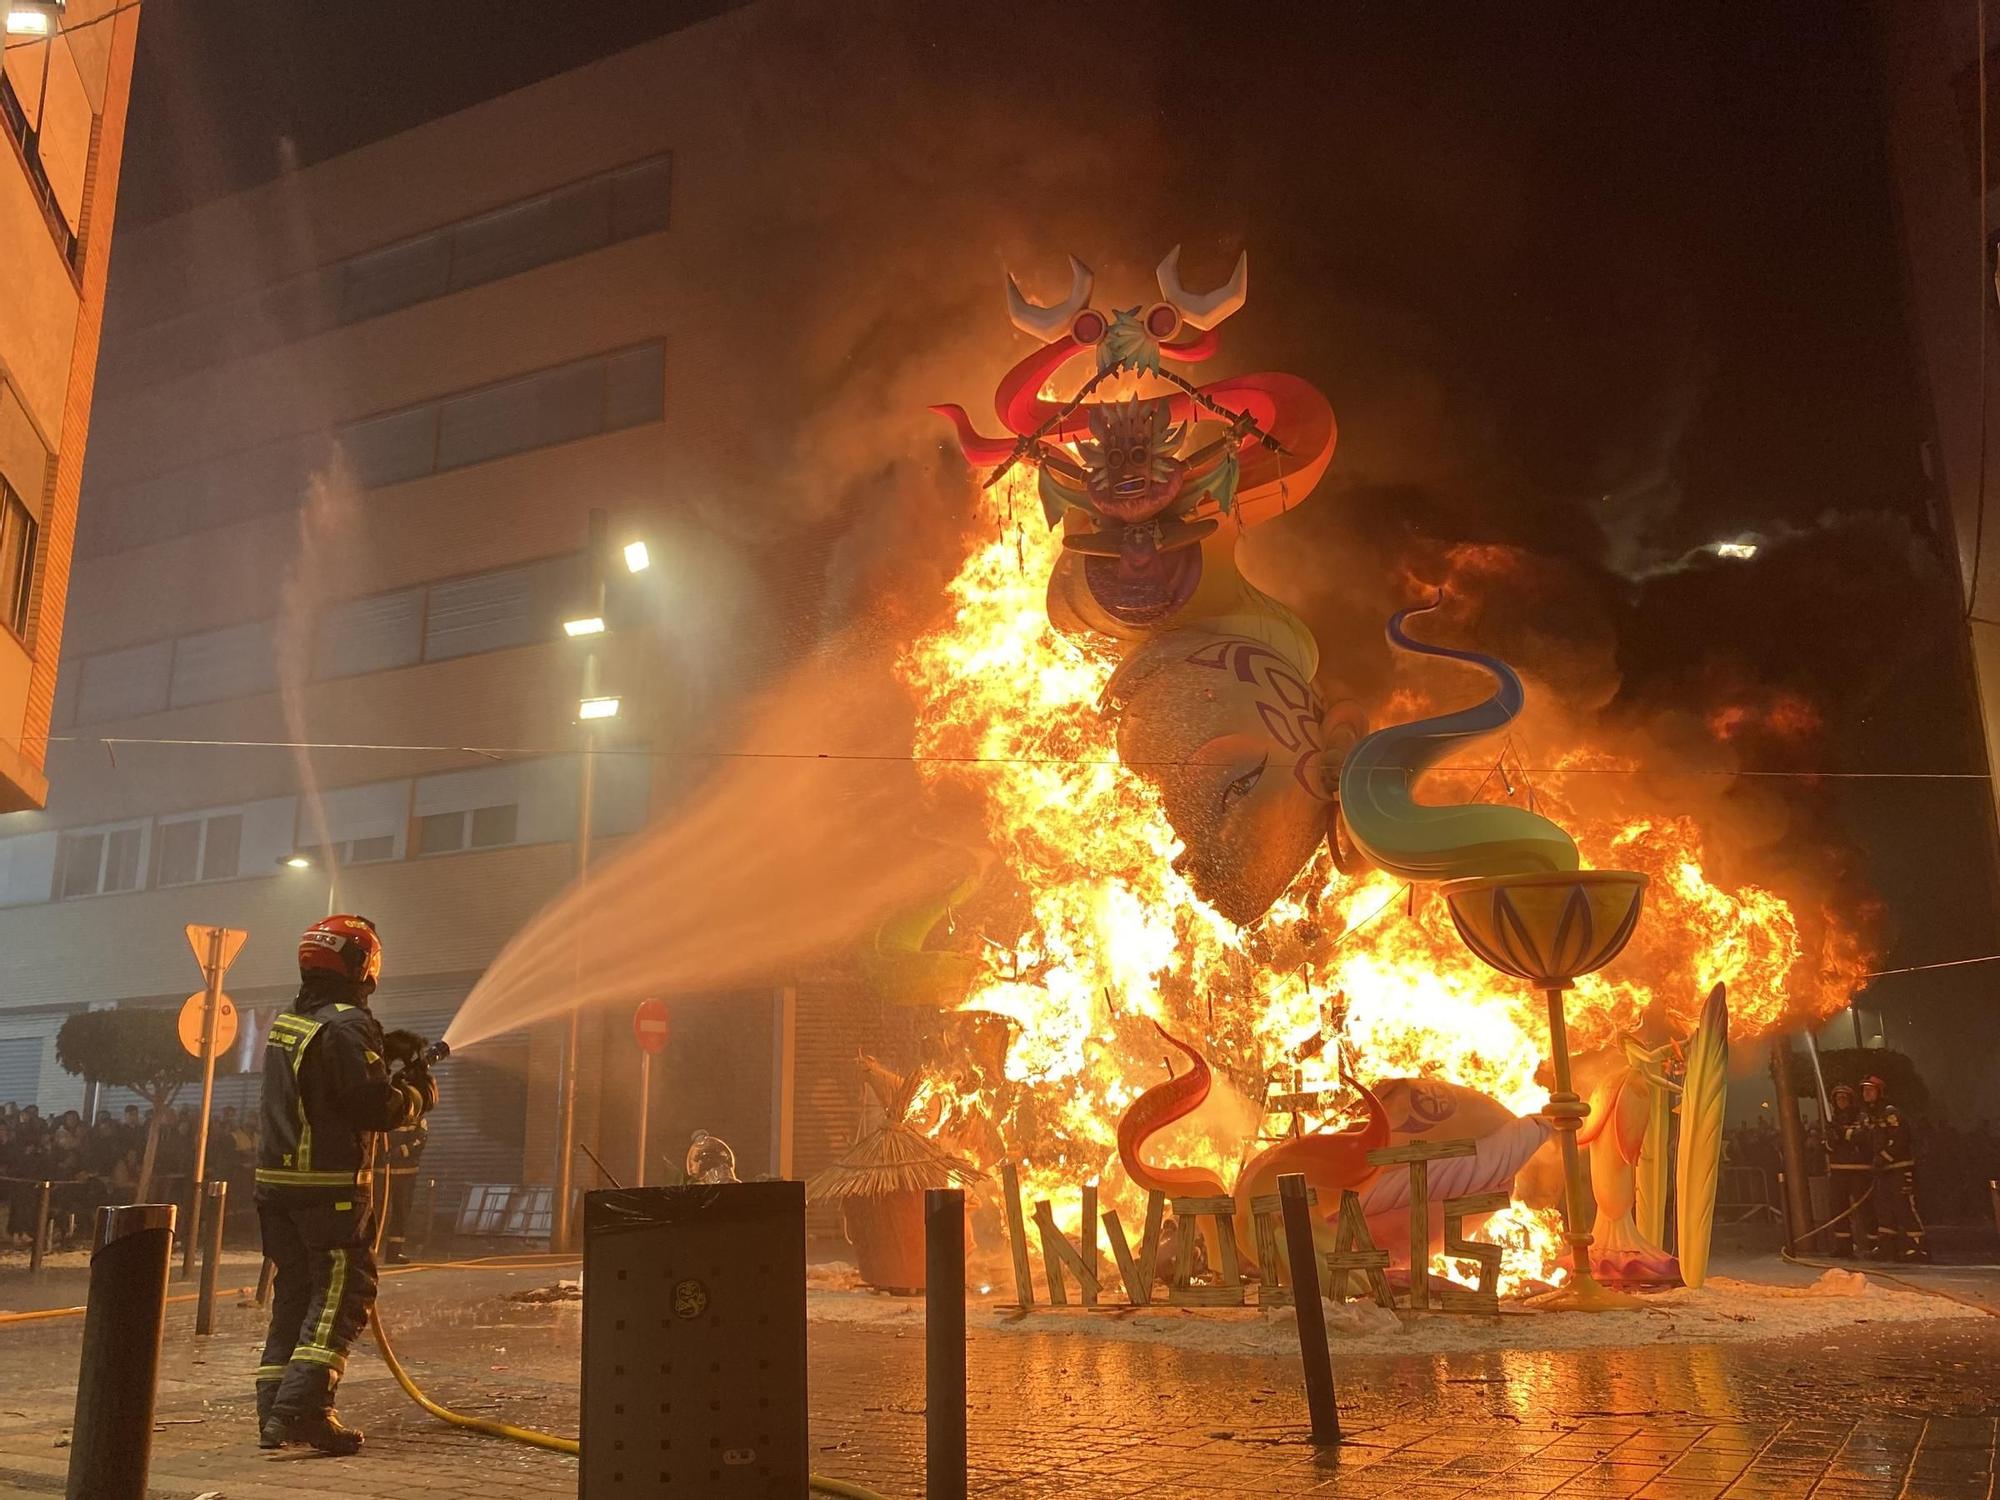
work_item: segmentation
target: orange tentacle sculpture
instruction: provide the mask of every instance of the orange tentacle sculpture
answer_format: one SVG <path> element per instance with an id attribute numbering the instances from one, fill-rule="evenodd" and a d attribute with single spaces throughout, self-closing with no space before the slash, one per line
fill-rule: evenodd
<path id="1" fill-rule="evenodd" d="M 1228 1197 L 1228 1188 L 1212 1170 L 1199 1167 L 1157 1167 L 1146 1162 L 1142 1154 L 1145 1141 L 1164 1128 L 1194 1112 L 1205 1102 L 1212 1088 L 1212 1074 L 1204 1056 L 1154 1022 L 1155 1028 L 1165 1042 L 1182 1054 L 1190 1066 L 1184 1072 L 1143 1092 L 1128 1108 L 1118 1124 L 1117 1143 L 1120 1160 L 1129 1178 L 1143 1190 L 1163 1192 L 1170 1202 L 1177 1197 Z M 1201 1231 L 1212 1264 L 1216 1264 L 1219 1251 L 1210 1221 L 1202 1220 Z"/>

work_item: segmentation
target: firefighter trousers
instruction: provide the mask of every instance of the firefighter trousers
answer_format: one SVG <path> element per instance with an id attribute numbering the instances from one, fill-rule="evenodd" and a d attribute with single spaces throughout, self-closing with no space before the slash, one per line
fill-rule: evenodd
<path id="1" fill-rule="evenodd" d="M 351 1344 L 365 1323 L 376 1296 L 378 1276 L 373 1247 L 373 1206 L 364 1186 L 360 1188 L 268 1190 L 257 1205 L 264 1254 L 275 1266 L 269 1327 L 257 1378 L 260 1388 L 276 1385 L 272 1412 L 291 1419 L 329 1409 Z"/>
<path id="2" fill-rule="evenodd" d="M 1873 1171 L 1865 1164 L 1855 1165 L 1831 1164 L 1828 1173 L 1830 1210 L 1835 1222 L 1830 1231 L 1832 1252 L 1839 1257 L 1854 1257 L 1857 1242 L 1866 1250 L 1874 1246 L 1876 1200 L 1880 1195 L 1869 1196 L 1875 1180 Z M 1845 1217 L 1840 1217 L 1851 1207 L 1855 1211 Z"/>
<path id="3" fill-rule="evenodd" d="M 1919 1259 L 1927 1257 L 1925 1230 L 1917 1205 L 1914 1162 L 1902 1162 L 1879 1168 L 1875 1174 L 1875 1197 L 1879 1226 L 1876 1232 L 1876 1244 L 1879 1255 L 1887 1259 Z"/>

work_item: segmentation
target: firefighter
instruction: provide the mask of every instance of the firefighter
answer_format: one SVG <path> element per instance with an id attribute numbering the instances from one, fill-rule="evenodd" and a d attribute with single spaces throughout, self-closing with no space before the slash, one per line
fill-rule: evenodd
<path id="1" fill-rule="evenodd" d="M 428 1117 L 420 1116 L 389 1135 L 387 1145 L 388 1194 L 386 1212 L 385 1257 L 389 1264 L 401 1265 L 409 1263 L 405 1251 L 420 1161 L 428 1141 Z"/>
<path id="2" fill-rule="evenodd" d="M 1876 1218 L 1875 1258 L 1886 1260 L 1928 1261 L 1930 1257 L 1917 1204 L 1913 1136 L 1906 1114 L 1885 1098 L 1884 1080 L 1872 1074 L 1861 1082 L 1862 1114 L 1872 1137 Z"/>
<path id="3" fill-rule="evenodd" d="M 1832 1227 L 1835 1257 L 1854 1259 L 1857 1231 L 1866 1247 L 1872 1248 L 1874 1232 L 1874 1150 L 1870 1131 L 1857 1104 L 1857 1092 L 1851 1084 L 1839 1083 L 1832 1087 L 1832 1113 L 1825 1132 L 1831 1210 L 1835 1220 Z"/>
<path id="4" fill-rule="evenodd" d="M 420 1061 L 390 1074 L 382 1030 L 367 1005 L 380 973 L 382 948 L 371 921 L 341 914 L 307 928 L 299 944 L 300 992 L 290 1008 L 275 1018 L 266 1044 L 256 1194 L 264 1254 L 275 1266 L 269 1330 L 257 1379 L 260 1447 L 273 1448 L 299 1442 L 335 1456 L 358 1452 L 364 1436 L 340 1422 L 333 1399 L 350 1344 L 367 1319 L 377 1288 L 370 1193 L 379 1135 L 419 1120 L 437 1101 L 436 1085 Z"/>

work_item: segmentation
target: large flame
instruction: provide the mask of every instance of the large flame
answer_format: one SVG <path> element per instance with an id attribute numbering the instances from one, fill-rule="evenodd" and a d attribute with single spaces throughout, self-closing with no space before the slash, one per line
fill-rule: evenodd
<path id="1" fill-rule="evenodd" d="M 1324 1092 L 1325 1112 L 1305 1114 L 1304 1129 L 1342 1120 L 1349 1100 L 1336 1080 L 1336 1043 L 1363 1080 L 1415 1074 L 1476 1088 L 1520 1114 L 1540 1108 L 1548 1087 L 1535 1076 L 1548 1051 L 1541 999 L 1483 965 L 1458 940 L 1442 903 L 1379 872 L 1342 875 L 1323 851 L 1262 922 L 1241 931 L 1204 904 L 1171 865 L 1181 846 L 1150 787 L 1118 765 L 1113 728 L 1099 702 L 1116 661 L 1050 628 L 1043 592 L 1060 540 L 1040 526 L 1029 470 L 987 491 L 988 525 L 950 584 L 951 619 L 907 650 L 899 669 L 919 702 L 917 748 L 928 780 L 965 782 L 979 793 L 992 848 L 1020 891 L 1009 931 L 986 930 L 983 972 L 956 1005 L 1007 1017 L 1016 1028 L 1001 1078 L 932 1087 L 918 1106 L 942 1133 L 962 1132 L 975 1116 L 997 1131 L 1031 1195 L 1073 1202 L 1078 1183 L 1102 1178 L 1107 1203 L 1131 1214 L 1140 1208 L 1116 1163 L 1115 1129 L 1124 1108 L 1166 1068 L 1151 1019 L 1193 1039 L 1250 1104 L 1233 1123 L 1164 1136 L 1154 1150 L 1177 1165 L 1208 1166 L 1230 1183 L 1259 1130 L 1276 1135 L 1294 1122 L 1280 1114 L 1256 1123 L 1264 1092 Z M 1581 981 L 1570 996 L 1570 1045 L 1578 1053 L 1605 1046 L 1651 1011 L 1684 1033 L 1713 982 L 1727 981 L 1737 1038 L 1762 1034 L 1792 1013 L 1826 1014 L 1845 1004 L 1865 964 L 1858 942 L 1835 930 L 1817 964 L 1806 961 L 1799 925 L 1786 901 L 1758 887 L 1723 888 L 1705 874 L 1701 831 L 1689 817 L 1643 808 L 1613 820 L 1566 805 L 1561 774 L 1530 780 L 1487 753 L 1481 765 L 1448 768 L 1450 796 L 1529 797 L 1571 831 L 1588 865 L 1643 870 L 1654 878 L 1639 935 L 1612 971 Z M 1507 1249 L 1507 1281 L 1558 1279 L 1555 1216 L 1516 1206 L 1487 1232 Z M 1588 749 L 1560 763 L 1599 774 L 1622 768 Z"/>

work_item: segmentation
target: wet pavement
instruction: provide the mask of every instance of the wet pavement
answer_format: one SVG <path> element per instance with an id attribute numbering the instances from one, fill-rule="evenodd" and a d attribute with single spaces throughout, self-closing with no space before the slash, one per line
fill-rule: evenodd
<path id="1" fill-rule="evenodd" d="M 1826 1500 L 1971 1500 L 1994 1495 L 1995 1414 L 2000 1412 L 2000 1317 L 1883 1325 L 1767 1342 L 1344 1358 L 1338 1367 L 1348 1443 L 1323 1455 L 1306 1444 L 1304 1403 L 1292 1362 L 1050 1333 L 974 1333 L 969 1352 L 973 1492 L 1009 1496 L 1481 1496 L 1822 1497 Z M 445 1428 L 409 1403 L 365 1346 L 342 1389 L 342 1412 L 371 1433 L 365 1454 L 342 1462 L 254 1449 L 249 1383 L 262 1317 L 230 1300 L 211 1341 L 192 1338 L 192 1303 L 171 1307 L 155 1435 L 154 1494 L 184 1500 L 213 1492 L 228 1500 L 433 1495 L 491 1500 L 575 1494 L 574 1459 Z M 385 1284 L 383 1311 L 412 1376 L 436 1398 L 474 1414 L 575 1433 L 578 1308 L 504 1303 L 500 1293 L 549 1283 L 550 1271 L 449 1270 L 398 1276 Z M 814 1469 L 903 1498 L 922 1494 L 923 1380 L 921 1336 L 912 1330 L 816 1323 L 810 1357 Z M 80 1321 L 72 1318 L 0 1326 L 0 1494 L 61 1493 Z M 0 1272 L 0 1306 L 29 1305 L 13 1274 Z M 1995 1282 L 1967 1272 L 1952 1285 L 1991 1295 Z M 77 1300 L 55 1284 L 39 1289 L 38 1306 Z"/>

